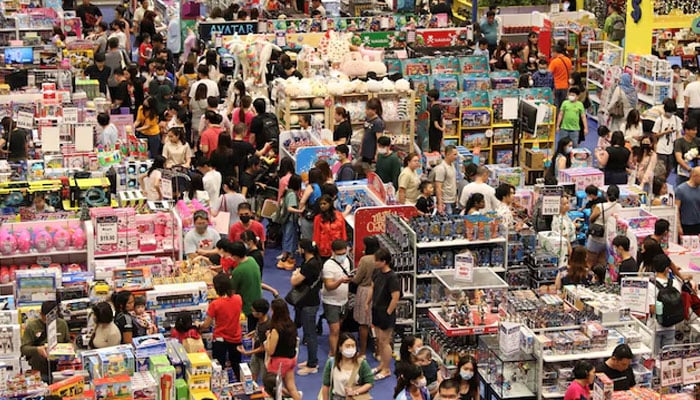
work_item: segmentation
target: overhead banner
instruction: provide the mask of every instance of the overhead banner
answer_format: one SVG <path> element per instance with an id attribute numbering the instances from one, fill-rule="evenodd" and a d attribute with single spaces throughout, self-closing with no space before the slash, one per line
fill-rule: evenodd
<path id="1" fill-rule="evenodd" d="M 199 24 L 199 38 L 207 43 L 216 33 L 219 33 L 223 36 L 256 34 L 258 33 L 258 25 L 257 21 L 245 21 L 243 22 L 232 22 L 210 23 L 204 22 Z"/>

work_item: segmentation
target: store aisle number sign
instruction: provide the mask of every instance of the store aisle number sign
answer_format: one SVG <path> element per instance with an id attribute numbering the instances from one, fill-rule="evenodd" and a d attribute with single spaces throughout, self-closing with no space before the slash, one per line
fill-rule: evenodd
<path id="1" fill-rule="evenodd" d="M 563 188 L 559 187 L 546 187 L 541 190 L 542 202 L 542 215 L 558 215 L 560 212 L 561 203 L 561 199 L 563 192 Z"/>
<path id="2" fill-rule="evenodd" d="M 96 238 L 97 245 L 110 245 L 117 244 L 118 238 L 118 220 L 117 216 L 105 216 L 101 217 L 96 217 L 96 232 L 97 240 Z"/>
<path id="3" fill-rule="evenodd" d="M 20 111 L 18 112 L 17 123 L 17 127 L 23 129 L 29 129 L 29 130 L 33 129 L 34 121 L 34 117 L 32 113 L 24 111 Z"/>

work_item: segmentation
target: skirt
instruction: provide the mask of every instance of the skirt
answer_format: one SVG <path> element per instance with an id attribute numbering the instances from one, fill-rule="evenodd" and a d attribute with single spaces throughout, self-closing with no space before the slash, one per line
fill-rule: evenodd
<path id="1" fill-rule="evenodd" d="M 371 287 L 369 286 L 360 286 L 357 288 L 357 292 L 355 296 L 355 305 L 353 311 L 353 317 L 359 325 L 371 325 L 371 305 L 368 307 L 365 305 L 369 303 Z"/>

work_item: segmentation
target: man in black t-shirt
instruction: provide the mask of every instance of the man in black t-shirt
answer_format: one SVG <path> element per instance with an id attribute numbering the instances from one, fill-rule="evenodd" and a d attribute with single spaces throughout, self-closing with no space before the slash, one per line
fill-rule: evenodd
<path id="1" fill-rule="evenodd" d="M 614 238 L 612 244 L 614 249 L 622 260 L 618 268 L 618 274 L 617 283 L 620 284 L 623 277 L 636 276 L 639 268 L 637 263 L 630 253 L 630 242 L 629 238 L 623 235 L 619 235 Z"/>
<path id="2" fill-rule="evenodd" d="M 394 328 L 396 323 L 396 310 L 400 296 L 401 288 L 399 278 L 391 268 L 392 256 L 386 249 L 380 248 L 374 255 L 376 268 L 372 276 L 373 284 L 372 322 L 376 329 L 377 341 L 377 351 L 381 357 L 381 361 L 376 374 L 376 379 L 380 380 L 391 375 L 390 364 L 392 356 L 392 348 Z"/>
<path id="3" fill-rule="evenodd" d="M 437 89 L 432 89 L 428 91 L 427 97 L 430 103 L 430 107 L 429 112 L 430 116 L 429 123 L 429 148 L 430 152 L 439 152 L 442 143 L 445 127 L 440 103 L 438 102 L 439 98 L 439 93 Z"/>
<path id="4" fill-rule="evenodd" d="M 107 90 L 108 80 L 111 75 L 112 71 L 110 67 L 106 66 L 105 61 L 105 54 L 100 52 L 95 54 L 94 59 L 94 63 L 86 68 L 84 72 L 86 76 L 99 82 L 99 87 L 100 93 L 107 94 Z"/>
<path id="5" fill-rule="evenodd" d="M 439 0 L 437 4 L 432 7 L 430 11 L 432 15 L 445 14 L 447 14 L 450 20 L 452 19 L 452 11 L 450 7 L 445 1 L 446 0 Z"/>
<path id="6" fill-rule="evenodd" d="M 102 21 L 102 13 L 98 7 L 90 3 L 90 0 L 83 0 L 82 4 L 76 8 L 76 15 L 81 19 L 83 26 L 84 31 L 91 32 L 94 27 Z"/>
<path id="7" fill-rule="evenodd" d="M 246 161 L 248 157 L 253 155 L 256 153 L 255 149 L 251 143 L 243 139 L 247 130 L 245 123 L 239 123 L 234 126 L 234 140 L 232 140 L 232 147 L 233 151 L 232 156 L 232 160 L 238 171 L 238 178 L 239 182 L 242 180 L 244 172 L 246 168 Z"/>
<path id="8" fill-rule="evenodd" d="M 586 209 L 592 209 L 597 204 L 601 204 L 606 202 L 605 195 L 599 195 L 599 190 L 597 186 L 593 185 L 588 185 L 585 189 L 586 199 L 587 197 L 587 202 L 584 207 Z"/>
<path id="9" fill-rule="evenodd" d="M 596 372 L 601 372 L 606 374 L 613 382 L 615 391 L 623 391 L 628 390 L 636 385 L 634 374 L 631 365 L 633 354 L 628 344 L 619 344 L 614 350 L 611 358 L 607 359 L 604 363 L 596 367 Z"/>

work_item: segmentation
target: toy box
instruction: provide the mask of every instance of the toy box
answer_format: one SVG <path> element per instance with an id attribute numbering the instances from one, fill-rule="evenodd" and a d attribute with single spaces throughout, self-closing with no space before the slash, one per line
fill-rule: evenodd
<path id="1" fill-rule="evenodd" d="M 211 375 L 188 375 L 187 378 L 188 387 L 190 392 L 194 392 L 204 390 L 211 390 Z"/>
<path id="2" fill-rule="evenodd" d="M 430 64 L 428 60 L 420 59 L 406 59 L 402 61 L 404 75 L 418 75 L 431 76 L 431 69 Z"/>
<path id="3" fill-rule="evenodd" d="M 600 187 L 604 185 L 604 173 L 598 169 L 590 167 L 585 167 L 583 168 L 570 168 L 559 171 L 559 175 L 558 179 L 560 184 L 565 183 L 575 183 L 575 191 L 584 190 L 589 185 L 594 185 Z"/>
<path id="4" fill-rule="evenodd" d="M 151 367 L 151 373 L 156 382 L 157 398 L 159 400 L 163 400 L 174 399 L 176 396 L 175 380 L 176 380 L 174 367 L 169 365 L 167 366 L 163 366 Z"/>
<path id="5" fill-rule="evenodd" d="M 45 269 L 17 270 L 15 274 L 16 290 L 16 299 L 18 304 L 40 304 L 44 301 L 50 300 L 55 301 L 56 297 L 56 287 L 61 281 L 61 271 L 57 268 L 47 268 Z"/>
<path id="6" fill-rule="evenodd" d="M 470 73 L 462 75 L 461 80 L 462 85 L 461 86 L 463 91 L 484 90 L 490 90 L 490 79 L 487 73 Z"/>
<path id="7" fill-rule="evenodd" d="M 517 90 L 518 84 L 519 73 L 516 71 L 497 71 L 490 73 L 491 83 L 491 87 L 496 90 L 509 89 L 518 91 L 514 97 L 519 97 L 521 93 Z"/>
<path id="8" fill-rule="evenodd" d="M 146 292 L 147 306 L 150 309 L 164 309 L 176 306 L 182 306 L 197 305 L 208 301 L 208 292 L 206 283 L 202 282 L 194 282 L 191 283 L 159 285 L 155 285 L 153 290 Z"/>
<path id="9" fill-rule="evenodd" d="M 156 383 L 153 377 L 150 372 L 136 372 L 132 377 L 132 394 L 134 400 L 157 400 L 157 396 Z"/>
<path id="10" fill-rule="evenodd" d="M 62 397 L 66 397 L 78 395 L 82 394 L 84 392 L 85 382 L 85 378 L 82 376 L 73 376 L 73 377 L 66 379 L 60 381 L 52 384 L 49 387 L 50 394 Z"/>
<path id="11" fill-rule="evenodd" d="M 489 109 L 483 108 L 475 108 L 473 109 L 463 109 L 462 111 L 461 118 L 462 128 L 478 128 L 489 127 L 491 124 L 491 113 Z"/>
<path id="12" fill-rule="evenodd" d="M 166 350 L 166 344 L 165 339 L 161 333 L 152 335 L 137 337 L 132 340 L 136 352 L 154 354 L 165 354 Z"/>
<path id="13" fill-rule="evenodd" d="M 545 160 L 548 158 L 550 153 L 548 149 L 540 149 L 526 148 L 524 153 L 525 155 L 525 166 L 531 169 L 535 169 L 540 170 L 544 169 Z"/>
<path id="14" fill-rule="evenodd" d="M 537 87 L 533 88 L 520 88 L 520 96 L 522 100 L 531 101 L 537 103 L 541 103 L 552 104 L 554 101 L 554 97 L 553 92 L 551 88 L 543 87 Z"/>
<path id="15" fill-rule="evenodd" d="M 463 74 L 476 73 L 488 73 L 490 69 L 489 63 L 487 57 L 483 55 L 473 56 L 466 56 L 460 58 L 460 70 Z"/>
<path id="16" fill-rule="evenodd" d="M 243 384 L 245 393 L 249 395 L 255 391 L 255 386 L 253 378 L 249 366 L 245 363 L 240 363 L 240 380 Z"/>
<path id="17" fill-rule="evenodd" d="M 7 357 L 19 354 L 21 345 L 21 329 L 19 325 L 2 325 L 0 328 L 0 357 Z"/>
<path id="18" fill-rule="evenodd" d="M 184 379 L 177 379 L 175 383 L 176 389 L 176 400 L 189 400 L 189 389 L 187 384 Z"/>
<path id="19" fill-rule="evenodd" d="M 591 400 L 611 400 L 613 392 L 614 384 L 612 380 L 608 376 L 603 373 L 596 373 L 596 374 L 591 395 Z"/>
<path id="20" fill-rule="evenodd" d="M 464 91 L 459 94 L 459 101 L 461 108 L 480 107 L 490 107 L 489 91 L 483 90 L 475 90 L 473 91 Z"/>
<path id="21" fill-rule="evenodd" d="M 104 400 L 123 399 L 131 399 L 132 391 L 131 378 L 127 375 L 119 375 L 117 376 L 93 379 L 93 385 L 95 389 L 96 400 L 106 399 Z"/>
<path id="22" fill-rule="evenodd" d="M 205 375 L 210 376 L 212 373 L 212 362 L 207 353 L 199 352 L 201 353 L 191 353 L 187 354 L 189 362 L 188 369 L 188 373 L 190 376 Z"/>
<path id="23" fill-rule="evenodd" d="M 501 321 L 499 325 L 498 335 L 500 351 L 506 354 L 510 354 L 520 350 L 520 329 L 521 325 L 518 323 L 509 322 L 505 321 Z"/>
<path id="24" fill-rule="evenodd" d="M 98 359 L 100 371 L 100 376 L 105 377 L 111 377 L 124 374 L 131 375 L 134 371 L 135 365 L 133 353 L 130 351 L 118 352 L 104 352 L 100 351 L 98 354 Z"/>
<path id="25" fill-rule="evenodd" d="M 492 144 L 513 144 L 513 128 L 493 128 Z"/>
<path id="26" fill-rule="evenodd" d="M 460 62 L 459 58 L 452 56 L 443 56 L 441 57 L 435 57 L 430 60 L 431 72 L 433 75 L 437 74 L 453 72 L 460 72 Z"/>
<path id="27" fill-rule="evenodd" d="M 49 356 L 50 360 L 63 361 L 70 361 L 74 359 L 76 355 L 75 349 L 71 343 L 57 343 L 56 347 L 50 351 Z"/>
<path id="28" fill-rule="evenodd" d="M 571 168 L 578 168 L 593 167 L 593 159 L 592 154 L 589 149 L 583 148 L 576 148 L 572 150 L 570 155 L 571 159 Z"/>
<path id="29" fill-rule="evenodd" d="M 194 392 L 190 392 L 190 399 L 193 400 L 208 400 L 218 398 L 209 390 L 201 390 Z"/>

